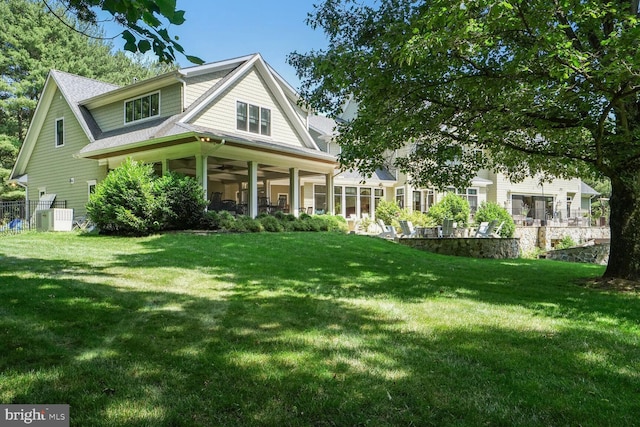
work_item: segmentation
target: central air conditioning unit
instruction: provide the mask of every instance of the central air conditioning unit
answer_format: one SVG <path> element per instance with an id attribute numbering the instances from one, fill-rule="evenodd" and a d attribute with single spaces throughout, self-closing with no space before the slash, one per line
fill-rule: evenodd
<path id="1" fill-rule="evenodd" d="M 43 210 L 38 210 L 36 213 L 36 231 L 49 231 L 53 229 L 53 223 L 54 217 L 51 209 L 47 209 Z"/>
<path id="2" fill-rule="evenodd" d="M 36 229 L 39 231 L 71 231 L 73 227 L 73 209 L 46 209 L 36 211 Z"/>

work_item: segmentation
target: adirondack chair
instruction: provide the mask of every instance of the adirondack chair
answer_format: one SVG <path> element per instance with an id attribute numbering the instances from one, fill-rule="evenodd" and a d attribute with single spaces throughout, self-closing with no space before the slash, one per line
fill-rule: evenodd
<path id="1" fill-rule="evenodd" d="M 402 232 L 403 237 L 416 237 L 416 232 L 411 222 L 405 220 L 401 220 L 399 221 Z"/>
<path id="2" fill-rule="evenodd" d="M 505 221 L 502 221 L 493 231 L 491 234 L 491 237 L 496 238 L 500 238 L 503 237 L 499 234 L 505 223 Z"/>
<path id="3" fill-rule="evenodd" d="M 452 219 L 445 219 L 443 220 L 442 233 L 442 237 L 452 237 L 454 234 L 454 220 Z"/>
<path id="4" fill-rule="evenodd" d="M 394 239 L 396 236 L 395 228 L 391 225 L 387 225 L 380 219 L 378 219 L 377 222 L 382 231 L 378 236 L 378 237 L 389 238 Z"/>
<path id="5" fill-rule="evenodd" d="M 491 236 L 495 229 L 498 222 L 497 220 L 493 220 L 489 222 L 481 222 L 481 223 L 476 233 L 475 237 L 486 238 L 492 237 Z"/>

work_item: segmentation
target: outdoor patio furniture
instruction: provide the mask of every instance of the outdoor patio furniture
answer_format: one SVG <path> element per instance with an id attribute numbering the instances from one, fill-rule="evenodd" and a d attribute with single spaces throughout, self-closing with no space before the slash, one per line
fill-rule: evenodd
<path id="1" fill-rule="evenodd" d="M 259 197 L 258 202 L 258 212 L 261 213 L 270 213 L 271 207 L 269 200 L 267 197 Z"/>
<path id="2" fill-rule="evenodd" d="M 455 229 L 454 226 L 454 220 L 452 219 L 445 219 L 443 220 L 442 233 L 442 237 L 453 237 Z"/>
<path id="3" fill-rule="evenodd" d="M 497 220 L 493 220 L 489 222 L 481 222 L 480 226 L 479 226 L 477 231 L 475 237 L 480 238 L 490 238 L 495 229 L 498 222 Z"/>
<path id="4" fill-rule="evenodd" d="M 210 210 L 214 211 L 218 211 L 221 209 L 222 201 L 222 192 L 213 192 L 211 193 L 210 202 L 208 208 Z"/>
<path id="5" fill-rule="evenodd" d="M 505 221 L 503 221 L 492 231 L 491 236 L 491 237 L 496 238 L 501 238 L 501 235 L 499 234 L 505 223 Z"/>
<path id="6" fill-rule="evenodd" d="M 237 205 L 235 200 L 226 199 L 221 201 L 220 211 L 226 211 L 232 214 L 237 214 Z"/>
<path id="7" fill-rule="evenodd" d="M 416 232 L 411 221 L 403 220 L 399 221 L 402 232 L 402 236 L 405 237 L 416 237 Z"/>
<path id="8" fill-rule="evenodd" d="M 380 219 L 379 218 L 377 222 L 382 231 L 377 237 L 390 238 L 394 239 L 396 236 L 395 228 L 391 225 L 387 225 Z"/>

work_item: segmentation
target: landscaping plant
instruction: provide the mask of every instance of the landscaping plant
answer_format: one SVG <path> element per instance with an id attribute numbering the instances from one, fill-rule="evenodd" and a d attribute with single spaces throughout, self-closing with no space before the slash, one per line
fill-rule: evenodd
<path id="1" fill-rule="evenodd" d="M 154 191 L 154 173 L 152 165 L 137 162 L 129 158 L 118 167 L 110 172 L 105 179 L 96 186 L 95 192 L 91 195 L 87 204 L 87 213 L 92 222 L 97 226 L 101 233 L 110 234 L 139 235 L 145 235 L 161 229 L 161 209 Z"/>
<path id="2" fill-rule="evenodd" d="M 476 223 L 487 222 L 494 220 L 498 220 L 497 227 L 502 223 L 502 227 L 499 233 L 500 236 L 506 238 L 512 238 L 515 232 L 515 224 L 510 214 L 502 207 L 496 203 L 492 202 L 482 202 L 475 214 L 474 218 Z"/>
<path id="3" fill-rule="evenodd" d="M 427 213 L 427 216 L 431 218 L 439 225 L 443 224 L 444 219 L 453 219 L 458 225 L 458 227 L 463 228 L 467 226 L 469 220 L 470 210 L 468 201 L 460 196 L 448 191 L 442 199 L 431 207 Z"/>

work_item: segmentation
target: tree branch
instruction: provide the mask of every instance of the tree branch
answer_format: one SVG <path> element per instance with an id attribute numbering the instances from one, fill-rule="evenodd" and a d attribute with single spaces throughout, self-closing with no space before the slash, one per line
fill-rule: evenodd
<path id="1" fill-rule="evenodd" d="M 91 35 L 83 31 L 78 30 L 73 26 L 67 23 L 62 16 L 59 16 L 51 7 L 46 0 L 41 0 L 42 2 L 53 16 L 59 20 L 62 24 L 70 29 L 75 32 L 81 34 L 86 37 L 97 40 L 112 40 L 119 36 L 122 32 L 112 37 L 100 37 Z M 67 12 L 69 9 L 67 6 Z"/>

